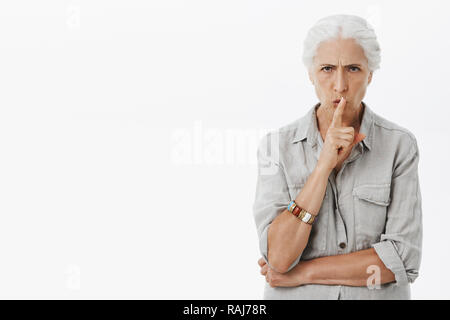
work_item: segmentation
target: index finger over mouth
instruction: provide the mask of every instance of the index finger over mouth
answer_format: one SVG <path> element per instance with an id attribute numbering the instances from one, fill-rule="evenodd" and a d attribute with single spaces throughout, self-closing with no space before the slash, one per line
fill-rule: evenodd
<path id="1" fill-rule="evenodd" d="M 337 107 L 334 112 L 332 122 L 330 126 L 333 127 L 341 127 L 342 125 L 342 117 L 345 109 L 346 103 L 346 102 L 345 98 L 342 97 Z"/>

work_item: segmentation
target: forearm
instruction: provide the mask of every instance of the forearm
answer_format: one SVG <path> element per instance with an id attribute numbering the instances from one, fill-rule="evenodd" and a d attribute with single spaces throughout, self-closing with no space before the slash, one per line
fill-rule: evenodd
<path id="1" fill-rule="evenodd" d="M 364 286 L 368 285 L 367 279 L 373 274 L 374 270 L 379 270 L 379 274 L 374 276 L 379 276 L 379 284 L 389 283 L 395 281 L 395 276 L 382 262 L 373 248 L 368 249 L 346 254 L 332 256 L 322 257 L 302 262 L 304 265 L 295 271 L 304 273 L 302 277 L 307 279 L 304 284 L 308 283 L 317 284 L 359 286 Z"/>
<path id="2" fill-rule="evenodd" d="M 303 251 L 307 244 L 312 226 L 303 222 L 286 210 L 274 219 L 269 227 L 268 236 L 268 259 L 271 266 L 279 272 L 286 272 L 289 267 L 294 261 Z M 321 167 L 317 166 L 309 177 L 305 185 L 295 199 L 297 205 L 314 215 L 318 214 L 324 197 L 330 171 Z"/>

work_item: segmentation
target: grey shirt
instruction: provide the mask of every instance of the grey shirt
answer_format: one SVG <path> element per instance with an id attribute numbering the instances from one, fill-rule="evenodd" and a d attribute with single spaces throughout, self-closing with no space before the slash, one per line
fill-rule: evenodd
<path id="1" fill-rule="evenodd" d="M 271 287 L 266 281 L 263 299 L 410 299 L 410 285 L 417 277 L 421 259 L 422 229 L 421 195 L 418 176 L 419 152 L 416 139 L 411 132 L 377 115 L 363 102 L 363 114 L 360 132 L 365 134 L 366 138 L 355 146 L 339 172 L 333 171 L 329 177 L 323 202 L 318 215 L 313 224 L 307 246 L 290 267 L 291 270 L 301 260 L 349 253 L 373 247 L 382 261 L 395 274 L 395 282 L 379 285 L 378 288 L 311 284 L 294 287 Z M 320 104 L 316 104 L 306 115 L 290 124 L 264 136 L 258 147 L 258 175 L 255 200 L 253 209 L 261 253 L 267 264 L 268 230 L 270 224 L 300 192 L 317 163 L 323 144 L 317 125 L 316 110 Z"/>

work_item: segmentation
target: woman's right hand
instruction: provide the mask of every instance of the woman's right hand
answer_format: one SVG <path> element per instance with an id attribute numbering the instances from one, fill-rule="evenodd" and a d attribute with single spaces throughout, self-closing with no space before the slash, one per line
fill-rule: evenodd
<path id="1" fill-rule="evenodd" d="M 326 135 L 325 140 L 317 165 L 330 171 L 334 169 L 338 163 L 342 163 L 349 156 L 354 145 L 355 145 L 364 139 L 366 135 L 359 133 L 355 136 L 354 127 L 342 127 L 342 117 L 344 113 L 346 102 L 345 98 L 342 98 L 334 113 L 332 121 Z"/>

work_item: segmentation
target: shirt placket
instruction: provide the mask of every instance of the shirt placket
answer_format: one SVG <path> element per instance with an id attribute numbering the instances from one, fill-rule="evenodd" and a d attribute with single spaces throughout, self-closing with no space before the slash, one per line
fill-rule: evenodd
<path id="1" fill-rule="evenodd" d="M 362 148 L 361 144 L 354 147 L 350 155 L 343 163 L 341 170 L 336 175 L 330 174 L 329 181 L 332 187 L 334 196 L 334 204 L 335 212 L 337 219 L 337 242 L 336 244 L 338 248 L 338 253 L 344 253 L 349 251 L 348 242 L 348 234 L 346 230 L 345 218 L 343 213 L 339 204 L 339 194 L 343 188 L 343 184 L 347 181 L 342 181 L 342 175 L 347 165 L 362 156 Z"/>
<path id="2" fill-rule="evenodd" d="M 339 195 L 339 191 L 340 189 L 336 180 L 338 179 L 331 173 L 329 177 L 329 182 L 331 186 L 333 193 L 333 200 L 334 198 L 333 204 L 334 202 L 333 208 L 335 216 L 336 226 L 336 243 L 337 249 L 339 253 L 343 253 L 348 241 L 347 240 L 347 235 L 345 223 L 339 207 L 339 203 L 338 199 Z M 342 168 L 344 170 L 345 163 Z"/>
<path id="3" fill-rule="evenodd" d="M 334 206 L 336 221 L 336 240 L 337 250 L 339 254 L 348 253 L 350 249 L 348 245 L 348 236 L 346 228 L 346 224 L 344 222 L 344 217 L 341 209 L 339 205 L 339 194 L 342 189 L 342 184 L 346 182 L 341 180 L 342 174 L 347 164 L 358 159 L 362 155 L 363 151 L 359 151 L 360 145 L 353 148 L 351 155 L 344 162 L 341 169 L 336 176 L 336 178 L 334 174 L 330 174 L 329 179 L 330 184 L 333 190 L 334 200 Z M 339 285 L 338 299 L 345 299 L 344 295 L 344 291 L 345 287 Z"/>
<path id="4" fill-rule="evenodd" d="M 341 169 L 338 173 L 336 178 L 334 174 L 330 174 L 328 178 L 329 183 L 333 192 L 333 208 L 335 217 L 336 225 L 336 240 L 335 244 L 337 247 L 337 251 L 339 254 L 344 253 L 347 247 L 348 241 L 346 227 L 342 213 L 339 206 L 339 195 L 341 188 L 342 184 L 341 177 L 342 173 L 345 168 L 346 164 L 356 159 L 359 153 L 354 147 L 350 156 L 344 162 Z M 323 145 L 322 139 L 319 133 L 317 135 L 317 144 L 318 144 L 315 155 L 317 160 L 319 158 Z"/>

